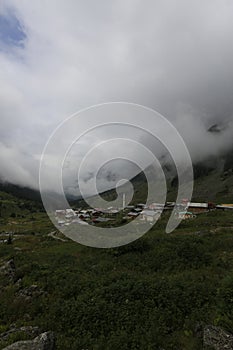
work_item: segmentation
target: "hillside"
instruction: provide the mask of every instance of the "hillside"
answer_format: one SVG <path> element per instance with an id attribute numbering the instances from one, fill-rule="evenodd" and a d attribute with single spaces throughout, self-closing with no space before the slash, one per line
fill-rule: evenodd
<path id="1" fill-rule="evenodd" d="M 1 192 L 1 202 L 4 209 L 1 215 L 1 232 L 8 232 L 9 228 L 16 233 L 9 244 L 0 242 L 0 350 L 19 340 L 29 340 L 44 332 L 49 332 L 56 338 L 56 346 L 50 349 L 56 350 L 98 349 L 129 350 L 133 349 L 200 350 L 205 343 L 208 350 L 211 338 L 225 345 L 232 339 L 228 335 L 222 340 L 223 334 L 230 334 L 233 327 L 232 299 L 233 279 L 233 238 L 232 234 L 233 220 L 232 212 L 211 212 L 200 215 L 195 220 L 183 221 L 177 230 L 171 235 L 163 234 L 169 213 L 164 214 L 159 222 L 142 238 L 128 245 L 113 249 L 96 249 L 82 246 L 63 237 L 61 241 L 45 214 L 39 211 L 32 203 Z"/>
<path id="2" fill-rule="evenodd" d="M 232 171 L 228 171 L 222 172 L 212 170 L 208 175 L 199 177 L 195 179 L 194 186 L 193 199 L 199 201 L 207 201 L 205 200 L 212 201 L 218 203 L 233 203 L 233 175 Z"/>
<path id="3" fill-rule="evenodd" d="M 41 339 L 41 334 L 46 334 L 55 339 L 55 345 L 51 346 L 51 350 L 82 349 L 111 350 L 153 349 L 170 350 L 231 349 L 233 338 L 233 304 L 233 216 L 232 211 L 213 211 L 198 215 L 195 219 L 183 221 L 177 229 L 169 236 L 164 231 L 170 213 L 164 213 L 156 225 L 140 239 L 128 245 L 112 249 L 96 249 L 80 245 L 57 232 L 38 202 L 1 191 L 0 198 L 0 349 L 21 340 Z M 199 168 L 196 174 L 194 198 L 206 200 L 232 201 L 232 169 L 217 170 Z M 144 201 L 146 182 L 142 173 L 133 179 L 136 190 L 134 201 Z M 175 195 L 176 186 L 174 179 L 167 194 L 171 197 Z M 108 191 L 102 195 L 109 199 L 113 198 L 114 192 Z M 30 347 L 33 342 L 25 342 Z"/>
<path id="4" fill-rule="evenodd" d="M 28 199 L 23 196 L 22 192 L 17 192 L 17 196 L 13 195 L 8 187 L 9 193 L 4 191 L 0 191 L 0 233 L 10 233 L 19 234 L 24 233 L 33 234 L 41 232 L 46 232 L 46 230 L 50 230 L 52 226 L 44 210 L 41 202 L 33 200 Z M 26 193 L 26 197 L 28 197 L 27 192 Z"/>
<path id="5" fill-rule="evenodd" d="M 41 198 L 40 193 L 38 190 L 36 190 L 26 187 L 24 187 L 6 182 L 0 180 L 0 191 L 11 194 L 12 195 L 18 198 L 21 198 L 34 201 L 41 202 Z"/>
<path id="6" fill-rule="evenodd" d="M 194 187 L 192 200 L 197 202 L 202 201 L 206 202 L 211 201 L 217 203 L 233 203 L 233 149 L 230 150 L 220 155 L 210 157 L 200 162 L 193 163 L 194 181 Z M 132 203 L 141 203 L 145 202 L 147 194 L 147 184 L 146 179 L 143 173 L 140 173 L 131 180 L 134 187 L 135 194 Z M 167 182 L 167 201 L 175 201 L 177 193 L 177 178 L 174 174 L 174 167 L 168 164 L 164 164 L 163 168 Z M 111 200 L 116 197 L 115 189 L 102 193 L 102 197 L 107 200 Z M 217 125 L 213 125 L 208 131 L 212 133 L 221 132 L 221 128 Z M 124 192 L 124 187 L 119 188 L 119 193 Z"/>
<path id="7" fill-rule="evenodd" d="M 200 173 L 200 165 L 194 167 L 194 187 L 192 201 L 201 202 L 228 203 L 233 203 L 233 173 L 232 169 L 225 170 L 213 169 L 202 165 Z M 147 196 L 147 181 L 142 172 L 134 178 L 130 180 L 134 187 L 134 196 L 131 204 L 141 203 L 145 203 Z M 177 194 L 177 178 L 174 176 L 171 180 L 167 180 L 167 201 L 175 201 Z M 116 197 L 116 189 L 111 189 L 100 194 L 102 198 L 108 201 L 114 200 Z M 85 202 L 81 200 L 71 202 L 71 205 L 86 206 Z M 125 193 L 125 188 L 122 186 L 117 189 L 119 194 Z"/>

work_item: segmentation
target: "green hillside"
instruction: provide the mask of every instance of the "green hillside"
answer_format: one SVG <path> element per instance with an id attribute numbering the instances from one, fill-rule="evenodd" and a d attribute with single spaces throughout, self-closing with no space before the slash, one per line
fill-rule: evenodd
<path id="1" fill-rule="evenodd" d="M 218 203 L 233 203 L 233 175 L 232 171 L 225 172 L 211 171 L 207 176 L 201 177 L 196 179 L 194 183 L 194 188 L 193 199 L 203 201 L 209 200 Z"/>
<path id="2" fill-rule="evenodd" d="M 40 203 L 1 191 L 0 199 L 0 349 L 19 340 L 31 339 L 42 332 L 51 331 L 56 336 L 56 350 L 100 349 L 125 350 L 139 349 L 184 350 L 217 349 L 205 343 L 207 328 L 212 327 L 221 334 L 232 333 L 233 321 L 233 211 L 214 211 L 198 215 L 195 219 L 183 221 L 172 234 L 165 234 L 165 227 L 170 214 L 166 212 L 154 227 L 140 239 L 128 245 L 113 249 L 96 249 L 79 245 L 58 233 L 49 220 Z M 211 171 L 206 175 L 196 177 L 194 198 L 231 201 L 232 173 Z M 134 180 L 138 197 L 134 199 L 140 201 L 144 198 L 145 180 L 141 174 Z M 170 188 L 169 196 L 175 194 L 175 183 Z M 102 196 L 114 196 L 113 191 L 109 191 Z M 6 240 L 10 232 L 14 233 L 11 240 Z M 230 341 L 226 338 L 225 343 L 220 339 L 224 346 Z"/>
<path id="3" fill-rule="evenodd" d="M 172 236 L 164 234 L 164 227 L 168 218 L 167 214 L 159 221 L 158 225 L 138 241 L 123 247 L 108 250 L 88 248 L 68 240 L 60 241 L 48 236 L 48 231 L 42 227 L 33 233 L 26 230 L 10 244 L 0 244 L 0 312 L 1 316 L 0 327 L 0 349 L 20 339 L 31 339 L 33 335 L 20 329 L 24 327 L 37 327 L 38 332 L 53 331 L 56 337 L 56 350 L 97 349 L 177 349 L 198 350 L 202 349 L 204 326 L 211 324 L 231 332 L 233 325 L 232 301 L 233 279 L 233 217 L 231 212 L 216 213 L 211 212 L 200 216 L 194 221 L 184 221 Z"/>
<path id="4" fill-rule="evenodd" d="M 201 171 L 194 166 L 194 187 L 192 201 L 202 202 L 201 201 L 207 202 L 222 203 L 233 203 L 233 173 L 232 169 L 225 170 L 216 170 L 211 168 L 207 168 L 203 167 Z M 141 173 L 131 180 L 134 187 L 134 195 L 132 203 L 143 203 L 146 201 L 147 193 L 147 184 L 145 176 Z M 177 194 L 177 178 L 173 176 L 173 179 L 167 180 L 167 201 L 175 201 Z M 106 200 L 110 201 L 116 198 L 116 190 L 110 190 L 102 193 L 102 197 Z M 124 188 L 123 186 L 119 189 L 119 193 L 124 193 Z"/>
<path id="5" fill-rule="evenodd" d="M 3 191 L 0 191 L 0 233 L 6 233 L 8 232 L 17 234 L 26 233 L 32 234 L 36 233 L 41 232 L 43 233 L 46 229 L 50 230 L 52 226 L 42 206 L 41 202 L 30 200 L 26 198 L 13 195 L 14 194 Z"/>

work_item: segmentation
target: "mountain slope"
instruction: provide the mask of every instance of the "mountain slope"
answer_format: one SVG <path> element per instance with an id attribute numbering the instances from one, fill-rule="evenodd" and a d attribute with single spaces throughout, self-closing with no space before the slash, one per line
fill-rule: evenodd
<path id="1" fill-rule="evenodd" d="M 233 171 L 231 163 L 231 158 L 229 157 L 224 163 L 223 167 L 214 169 L 209 162 L 205 162 L 194 165 L 194 187 L 192 199 L 194 201 L 201 201 L 219 203 L 233 203 Z M 147 182 L 144 173 L 140 173 L 131 180 L 134 188 L 134 196 L 131 203 L 145 203 L 147 196 Z M 177 195 L 178 181 L 176 176 L 170 179 L 167 179 L 167 201 L 175 201 Z M 107 201 L 115 200 L 117 195 L 115 188 L 101 193 L 101 197 Z M 124 186 L 118 188 L 118 194 L 124 193 Z M 84 200 L 81 200 L 77 202 L 81 206 L 85 206 Z M 212 159 L 211 163 L 213 163 Z"/>
<path id="2" fill-rule="evenodd" d="M 5 192 L 11 194 L 16 197 L 19 198 L 31 200 L 39 202 L 41 202 L 40 192 L 37 190 L 32 189 L 28 187 L 23 187 L 15 184 L 7 183 L 9 182 L 4 182 L 0 180 L 0 191 Z"/>

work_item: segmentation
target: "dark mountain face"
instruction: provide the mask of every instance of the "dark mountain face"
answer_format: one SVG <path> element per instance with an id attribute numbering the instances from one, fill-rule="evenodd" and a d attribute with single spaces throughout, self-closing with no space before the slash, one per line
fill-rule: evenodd
<path id="1" fill-rule="evenodd" d="M 207 189 L 209 186 L 209 179 L 213 173 L 216 175 L 216 185 L 221 193 L 222 187 L 224 186 L 224 181 L 232 177 L 233 180 L 233 147 L 223 154 L 209 157 L 193 164 L 194 178 L 196 189 L 200 181 L 206 184 Z M 35 201 L 42 204 L 41 199 L 40 192 L 36 190 L 2 181 L 0 180 L 0 191 L 12 194 L 16 197 Z M 171 159 L 165 157 L 160 159 L 166 177 L 168 186 L 174 190 L 177 188 L 178 182 L 175 165 L 173 164 Z M 147 192 L 147 183 L 146 178 L 143 172 L 139 172 L 131 181 L 139 196 L 140 200 L 143 202 Z M 210 133 L 215 134 L 217 138 L 226 128 L 226 125 L 219 123 L 215 123 L 206 130 Z M 110 201 L 116 198 L 116 193 L 115 189 L 105 191 L 101 194 L 105 199 Z M 79 199 L 75 197 L 69 197 L 68 200 L 72 204 Z M 111 179 L 115 174 L 109 173 L 108 175 Z M 225 185 L 229 187 L 230 183 Z M 206 191 L 209 193 L 212 191 Z"/>
<path id="2" fill-rule="evenodd" d="M 231 150 L 226 154 L 224 158 L 225 158 L 224 161 L 225 159 L 224 164 L 224 171 L 233 171 L 233 149 Z"/>
<path id="3" fill-rule="evenodd" d="M 40 192 L 36 190 L 31 189 L 26 187 L 22 187 L 14 184 L 11 184 L 7 182 L 0 181 L 0 191 L 2 191 L 11 194 L 16 197 L 24 199 L 26 199 L 34 201 L 41 202 L 41 199 Z"/>

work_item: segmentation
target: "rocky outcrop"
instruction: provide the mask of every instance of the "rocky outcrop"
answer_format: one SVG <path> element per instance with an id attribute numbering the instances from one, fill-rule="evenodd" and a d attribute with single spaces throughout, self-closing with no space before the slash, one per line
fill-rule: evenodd
<path id="1" fill-rule="evenodd" d="M 3 349 L 4 350 L 55 350 L 55 345 L 54 334 L 51 332 L 46 332 L 41 334 L 33 340 L 29 341 L 19 341 L 10 345 Z"/>
<path id="2" fill-rule="evenodd" d="M 15 282 L 16 280 L 16 269 L 15 264 L 13 259 L 10 259 L 10 260 L 4 263 L 0 268 L 0 274 L 3 275 L 8 278 L 10 282 Z"/>
<path id="3" fill-rule="evenodd" d="M 7 331 L 0 334 L 0 339 L 3 340 L 8 340 L 9 337 L 16 333 L 22 333 L 31 337 L 35 337 L 41 333 L 39 327 L 35 326 L 29 326 L 15 327 L 13 324 L 12 327 Z"/>
<path id="4" fill-rule="evenodd" d="M 204 350 L 206 346 L 211 346 L 213 349 L 218 350 L 232 350 L 233 348 L 233 335 L 225 331 L 219 327 L 218 327 L 210 325 L 204 327 L 203 334 L 203 340 Z"/>
<path id="5" fill-rule="evenodd" d="M 16 294 L 17 297 L 21 297 L 26 299 L 27 300 L 32 299 L 30 298 L 41 296 L 39 295 L 45 294 L 43 290 L 37 285 L 33 284 L 35 285 L 32 285 L 23 289 L 19 290 Z"/>

